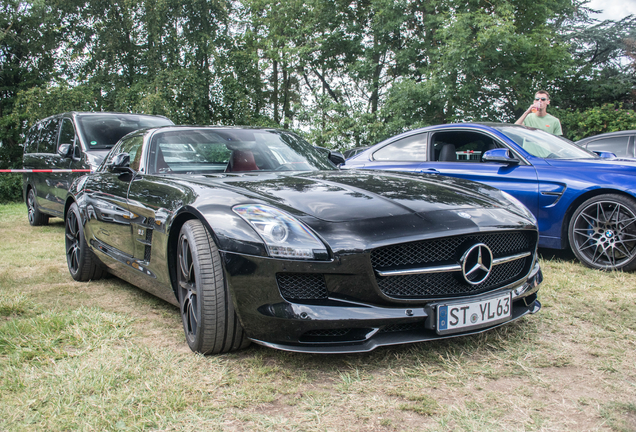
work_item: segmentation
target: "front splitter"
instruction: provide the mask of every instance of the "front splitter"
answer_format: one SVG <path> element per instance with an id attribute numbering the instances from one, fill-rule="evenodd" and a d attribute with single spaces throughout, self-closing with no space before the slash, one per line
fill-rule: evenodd
<path id="1" fill-rule="evenodd" d="M 459 333 L 444 335 L 439 335 L 433 332 L 427 332 L 424 334 L 418 331 L 398 333 L 378 333 L 366 341 L 358 342 L 319 344 L 321 343 L 303 344 L 286 344 L 272 343 L 255 339 L 250 339 L 255 343 L 271 348 L 292 352 L 307 353 L 334 354 L 341 354 L 369 352 L 379 347 L 440 340 L 466 336 L 482 333 L 510 323 L 528 314 L 536 314 L 541 308 L 541 303 L 536 299 L 528 306 L 515 306 L 513 309 L 513 315 L 510 320 L 488 327 Z"/>

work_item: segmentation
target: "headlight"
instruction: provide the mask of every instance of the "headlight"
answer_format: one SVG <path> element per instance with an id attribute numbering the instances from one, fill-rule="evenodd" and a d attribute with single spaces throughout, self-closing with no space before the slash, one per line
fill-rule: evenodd
<path id="1" fill-rule="evenodd" d="M 536 218 L 528 208 L 520 201 L 516 198 L 505 191 L 501 191 L 503 197 L 514 205 L 521 213 L 523 215 L 527 217 L 532 220 L 534 224 L 538 224 Z"/>
<path id="2" fill-rule="evenodd" d="M 308 228 L 291 216 L 270 206 L 257 204 L 248 204 L 233 207 L 233 211 L 250 224 L 262 238 L 268 250 L 270 256 L 274 257 L 300 259 L 325 259 L 328 255 L 326 247 Z"/>

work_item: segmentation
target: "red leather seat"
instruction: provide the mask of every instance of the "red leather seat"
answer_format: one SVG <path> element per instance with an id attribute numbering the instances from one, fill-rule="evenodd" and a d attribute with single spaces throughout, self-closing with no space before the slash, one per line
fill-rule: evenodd
<path id="1" fill-rule="evenodd" d="M 233 150 L 228 167 L 227 166 L 226 172 L 254 171 L 259 169 L 255 162 L 254 156 L 252 152 L 248 150 Z"/>

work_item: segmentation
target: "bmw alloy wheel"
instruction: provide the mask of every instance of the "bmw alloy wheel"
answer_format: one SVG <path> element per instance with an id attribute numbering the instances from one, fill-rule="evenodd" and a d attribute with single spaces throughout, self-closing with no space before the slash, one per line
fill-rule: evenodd
<path id="1" fill-rule="evenodd" d="M 636 265 L 636 202 L 629 198 L 617 195 L 602 195 L 588 200 L 579 207 L 575 213 L 570 224 L 570 244 L 575 255 L 586 265 L 593 268 L 608 270 L 632 270 Z"/>

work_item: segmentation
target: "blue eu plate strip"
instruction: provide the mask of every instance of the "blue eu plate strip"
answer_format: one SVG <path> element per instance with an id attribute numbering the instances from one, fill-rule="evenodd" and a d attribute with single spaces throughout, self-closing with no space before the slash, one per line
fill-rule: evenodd
<path id="1" fill-rule="evenodd" d="M 446 330 L 447 328 L 447 322 L 448 306 L 439 306 L 438 309 L 438 330 Z"/>

